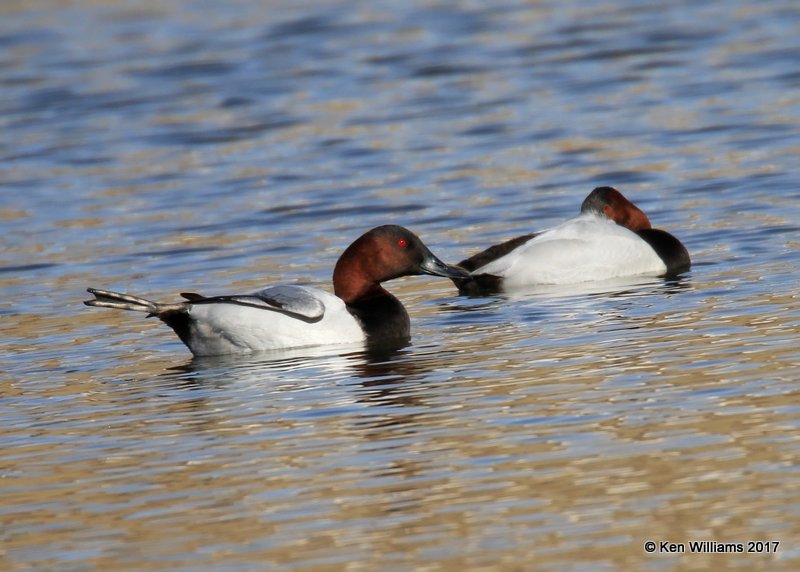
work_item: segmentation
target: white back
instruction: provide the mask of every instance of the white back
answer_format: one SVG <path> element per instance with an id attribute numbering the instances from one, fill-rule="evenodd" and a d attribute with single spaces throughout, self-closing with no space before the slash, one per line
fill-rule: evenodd
<path id="1" fill-rule="evenodd" d="M 506 255 L 472 272 L 473 275 L 488 274 L 503 277 L 505 289 L 534 284 L 566 284 L 637 275 L 658 275 L 666 272 L 666 266 L 650 245 L 633 232 L 604 217 L 591 213 L 585 213 L 544 232 Z"/>
<path id="2" fill-rule="evenodd" d="M 281 293 L 287 299 L 293 299 L 303 307 L 322 305 L 325 309 L 321 319 L 307 320 L 270 309 L 229 303 L 196 304 L 189 311 L 193 321 L 191 351 L 196 355 L 212 355 L 249 352 L 318 345 L 351 343 L 364 341 L 366 337 L 359 323 L 349 312 L 341 299 L 330 293 L 320 289 L 297 285 L 281 285 Z"/>

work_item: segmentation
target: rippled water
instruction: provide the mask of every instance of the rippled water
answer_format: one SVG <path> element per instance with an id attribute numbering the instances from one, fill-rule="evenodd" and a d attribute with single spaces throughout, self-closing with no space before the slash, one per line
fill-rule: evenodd
<path id="1" fill-rule="evenodd" d="M 0 415 L 0 563 L 5 570 L 169 569 L 277 570 L 800 569 L 799 333 L 800 157 L 800 7 L 794 1 L 618 2 L 373 3 L 249 1 L 144 3 L 36 0 L 0 6 L 0 340 Z M 86 286 L 114 288 L 166 300 L 187 289 L 211 293 L 243 291 L 278 280 L 327 285 L 338 253 L 365 229 L 388 222 L 409 225 L 443 258 L 453 262 L 494 242 L 549 226 L 574 214 L 591 187 L 614 184 L 687 245 L 696 265 L 678 281 L 647 280 L 483 298 L 459 298 L 449 282 L 425 277 L 390 283 L 412 314 L 413 344 L 394 352 L 374 355 L 349 346 L 242 358 L 194 359 L 166 327 L 137 315 L 84 308 Z M 648 554 L 647 540 L 781 541 L 774 554 Z"/>

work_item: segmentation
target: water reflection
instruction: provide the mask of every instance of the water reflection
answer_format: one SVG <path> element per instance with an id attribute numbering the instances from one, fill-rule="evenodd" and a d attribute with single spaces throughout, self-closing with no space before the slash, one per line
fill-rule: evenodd
<path id="1" fill-rule="evenodd" d="M 317 373 L 323 372 L 323 376 L 315 379 L 321 383 L 325 383 L 325 377 L 339 377 L 365 378 L 364 387 L 401 380 L 412 381 L 440 368 L 444 364 L 430 359 L 420 360 L 408 359 L 414 355 L 409 353 L 407 343 L 399 347 L 395 345 L 376 345 L 365 348 L 358 344 L 320 346 L 263 352 L 248 355 L 192 357 L 186 364 L 170 368 L 163 376 L 170 379 L 174 378 L 188 384 L 202 385 L 208 381 L 218 384 L 222 373 L 227 384 L 259 385 L 270 391 L 270 382 L 274 380 L 284 381 L 295 377 L 305 383 Z"/>
<path id="2" fill-rule="evenodd" d="M 164 402 L 165 412 L 175 413 L 177 403 L 180 410 L 192 409 L 204 417 L 219 418 L 212 426 L 233 415 L 240 418 L 243 399 L 249 401 L 244 410 L 263 408 L 285 423 L 302 423 L 309 418 L 339 423 L 338 417 L 347 410 L 353 417 L 347 424 L 365 439 L 377 442 L 415 433 L 430 422 L 426 418 L 438 410 L 451 378 L 446 372 L 458 364 L 458 355 L 442 348 L 413 352 L 407 348 L 375 348 L 357 351 L 329 348 L 314 355 L 303 352 L 281 352 L 280 359 L 270 351 L 266 355 L 193 358 L 184 365 L 169 368 L 160 376 L 159 387 L 178 392 Z M 271 403 L 283 403 L 282 410 L 272 409 Z M 202 425 L 209 428 L 207 419 Z"/>
<path id="3" fill-rule="evenodd" d="M 0 214 L 0 355 L 3 566 L 8 569 L 338 569 L 643 569 L 677 567 L 800 570 L 796 525 L 798 440 L 798 190 L 797 9 L 793 2 L 545 2 L 476 4 L 206 2 L 202 10 L 182 0 L 142 8 L 116 1 L 4 3 L 0 20 L 0 176 L 4 191 Z M 348 239 L 378 224 L 399 223 L 414 229 L 449 262 L 526 229 L 545 229 L 571 215 L 588 188 L 617 184 L 662 227 L 675 231 L 696 259 L 691 273 L 677 279 L 533 289 L 485 298 L 458 297 L 452 287 L 422 278 L 391 284 L 413 319 L 412 344 L 381 352 L 348 346 L 236 358 L 190 359 L 174 336 L 157 324 L 86 312 L 80 304 L 87 283 L 143 291 L 165 300 L 187 285 L 199 291 L 250 290 L 285 277 L 323 286 Z M 783 540 L 776 555 L 685 555 L 678 560 L 643 553 L 644 539 Z"/>

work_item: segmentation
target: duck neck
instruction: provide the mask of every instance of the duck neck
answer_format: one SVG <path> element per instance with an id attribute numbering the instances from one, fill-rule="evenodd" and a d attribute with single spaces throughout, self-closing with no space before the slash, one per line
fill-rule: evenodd
<path id="1" fill-rule="evenodd" d="M 378 280 L 370 277 L 369 268 L 360 257 L 343 257 L 336 265 L 333 276 L 334 293 L 345 302 L 348 310 L 359 322 L 370 341 L 400 340 L 407 341 L 410 335 L 410 321 L 407 312 L 399 300 L 383 288 Z"/>
<path id="2" fill-rule="evenodd" d="M 334 293 L 349 305 L 355 304 L 360 301 L 372 298 L 377 296 L 390 295 L 381 285 L 378 281 L 371 276 L 368 268 L 363 259 L 343 256 L 336 264 L 333 275 Z"/>

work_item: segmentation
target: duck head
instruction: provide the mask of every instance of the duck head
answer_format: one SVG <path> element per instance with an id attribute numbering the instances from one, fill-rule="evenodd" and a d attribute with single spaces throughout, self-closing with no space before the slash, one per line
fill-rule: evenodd
<path id="1" fill-rule="evenodd" d="M 592 212 L 602 215 L 629 229 L 634 232 L 652 228 L 648 216 L 614 187 L 597 187 L 586 197 L 581 206 L 581 213 Z"/>
<path id="2" fill-rule="evenodd" d="M 348 247 L 340 257 L 335 267 L 333 276 L 334 292 L 347 303 L 351 303 L 363 297 L 382 292 L 381 282 L 404 276 L 425 274 L 453 278 L 463 278 L 469 275 L 458 267 L 449 266 L 433 254 L 417 235 L 402 226 L 394 225 L 384 225 L 372 229 L 360 237 Z"/>

